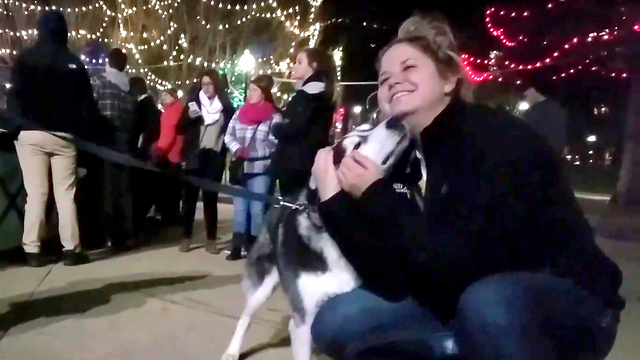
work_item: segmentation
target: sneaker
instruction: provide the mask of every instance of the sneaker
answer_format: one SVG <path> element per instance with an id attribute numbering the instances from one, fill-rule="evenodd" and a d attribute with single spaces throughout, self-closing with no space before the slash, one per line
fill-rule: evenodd
<path id="1" fill-rule="evenodd" d="M 26 264 L 29 267 L 36 268 L 43 267 L 47 265 L 40 253 L 27 253 Z"/>
<path id="2" fill-rule="evenodd" d="M 82 251 L 64 250 L 63 253 L 63 266 L 75 266 L 89 263 L 90 261 L 89 257 Z"/>

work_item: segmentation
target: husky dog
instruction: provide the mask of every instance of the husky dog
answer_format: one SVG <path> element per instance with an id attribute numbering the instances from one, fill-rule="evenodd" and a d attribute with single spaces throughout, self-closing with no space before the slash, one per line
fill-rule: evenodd
<path id="1" fill-rule="evenodd" d="M 295 209 L 273 208 L 267 214 L 263 230 L 247 259 L 246 268 L 247 273 L 242 285 L 247 302 L 238 323 L 235 332 L 222 360 L 238 360 L 242 343 L 252 317 L 258 309 L 271 295 L 278 284 L 282 285 L 293 312 L 289 325 L 293 356 L 295 360 L 310 360 L 312 350 L 311 325 L 320 305 L 329 298 L 352 290 L 359 286 L 361 281 L 350 264 L 345 259 L 334 241 L 325 230 L 317 211 L 318 197 L 315 185 L 312 179 L 308 186 L 292 201 L 302 205 Z M 388 175 L 396 162 L 415 155 L 407 156 L 407 152 L 416 150 L 408 145 L 413 141 L 402 121 L 392 117 L 377 126 L 361 126 L 343 137 L 334 147 L 334 163 L 337 167 L 344 156 L 356 149 L 381 166 L 383 174 Z"/>

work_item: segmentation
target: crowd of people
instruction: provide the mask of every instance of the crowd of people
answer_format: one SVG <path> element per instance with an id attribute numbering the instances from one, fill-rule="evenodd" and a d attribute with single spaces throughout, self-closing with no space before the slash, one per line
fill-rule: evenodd
<path id="1" fill-rule="evenodd" d="M 311 331 L 318 349 L 336 359 L 431 359 L 437 355 L 443 333 L 452 331 L 461 356 L 472 359 L 604 359 L 613 345 L 624 302 L 619 292 L 622 281 L 622 271 L 601 251 L 564 174 L 558 151 L 529 125 L 505 112 L 462 101 L 459 92 L 464 73 L 451 29 L 444 19 L 413 16 L 401 26 L 398 36 L 380 52 L 378 103 L 383 115 L 400 117 L 416 139 L 416 149 L 427 165 L 427 191 L 422 195 L 423 210 L 401 190 L 414 189 L 422 175 L 406 169 L 394 169 L 395 180 L 382 178 L 378 166 L 356 150 L 335 165 L 329 138 L 335 81 L 335 65 L 326 51 L 308 48 L 298 53 L 292 75 L 301 85 L 283 112 L 272 101 L 270 76 L 259 76 L 251 81 L 246 104 L 237 111 L 230 105 L 224 84 L 215 70 L 206 71 L 183 105 L 175 90 L 165 90 L 161 96 L 164 112 L 158 114 L 142 79 L 126 79 L 124 54 L 113 49 L 106 72 L 90 81 L 81 62 L 66 47 L 67 30 L 61 12 L 45 12 L 38 25 L 39 43 L 19 56 L 12 77 L 13 85 L 8 105 L 14 116 L 25 119 L 16 142 L 28 197 L 24 239 L 25 251 L 35 259 L 48 188 L 44 185 L 51 167 L 66 265 L 80 262 L 74 200 L 76 148 L 65 139 L 73 135 L 99 141 L 104 128 L 115 128 L 111 147 L 148 160 L 167 171 L 161 178 L 162 196 L 146 191 L 149 180 L 131 183 L 130 169 L 106 162 L 104 192 L 112 245 L 125 247 L 130 229 L 124 218 L 133 220 L 132 228 L 140 232 L 140 220 L 153 204 L 165 217 L 183 220 L 184 236 L 179 251 L 190 250 L 194 213 L 200 189 L 189 184 L 176 184 L 168 171 L 179 169 L 202 178 L 220 182 L 228 150 L 234 159 L 234 182 L 256 192 L 271 193 L 275 179 L 283 196 L 295 194 L 312 176 L 319 194 L 319 215 L 327 231 L 364 283 L 358 289 L 332 298 L 321 305 Z M 234 233 L 229 261 L 241 258 L 243 247 L 249 251 L 261 226 L 264 205 L 234 198 Z M 203 191 L 208 252 L 217 253 L 217 193 Z M 128 209 L 131 193 L 134 210 Z M 97 122 L 107 118 L 105 127 Z"/>
<path id="2" fill-rule="evenodd" d="M 93 154 L 83 154 L 91 188 L 97 192 L 94 200 L 99 219 L 88 232 L 104 238 L 103 247 L 115 252 L 123 252 L 144 241 L 146 219 L 153 209 L 163 224 L 183 226 L 183 238 L 179 245 L 179 252 L 189 252 L 192 244 L 197 203 L 202 199 L 206 232 L 206 251 L 218 255 L 218 192 L 202 190 L 191 182 L 182 182 L 177 175 L 181 174 L 220 183 L 227 166 L 228 152 L 230 156 L 234 184 L 260 194 L 273 194 L 277 183 L 281 196 L 290 196 L 308 183 L 316 151 L 330 144 L 329 135 L 335 103 L 336 69 L 332 57 L 324 50 L 309 47 L 298 54 L 291 77 L 301 85 L 285 109 L 278 108 L 272 94 L 274 79 L 268 75 L 258 75 L 248 83 L 246 103 L 237 110 L 230 102 L 226 81 L 215 69 L 206 70 L 182 100 L 174 88 L 164 89 L 159 96 L 160 110 L 144 79 L 127 75 L 127 54 L 116 47 L 109 52 L 104 73 L 90 78 L 83 64 L 67 47 L 67 25 L 61 12 L 49 11 L 38 20 L 39 38 L 36 45 L 19 55 L 13 70 L 7 111 L 14 120 L 17 148 L 27 194 L 26 216 L 23 243 L 28 266 L 43 266 L 46 262 L 40 254 L 40 236 L 44 221 L 49 188 L 49 167 L 59 218 L 59 231 L 66 265 L 75 265 L 90 261 L 80 246 L 80 234 L 74 194 L 76 190 L 78 150 L 73 142 L 74 138 L 82 139 L 150 163 L 163 171 L 157 172 L 122 165 Z M 227 260 L 239 260 L 254 244 L 262 226 L 266 203 L 235 197 L 233 234 Z"/>

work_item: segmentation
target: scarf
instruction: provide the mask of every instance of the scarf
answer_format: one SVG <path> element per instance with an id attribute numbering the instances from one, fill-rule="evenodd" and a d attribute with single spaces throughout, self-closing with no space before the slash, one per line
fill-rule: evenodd
<path id="1" fill-rule="evenodd" d="M 129 91 L 129 79 L 126 73 L 117 70 L 112 68 L 107 64 L 105 68 L 104 77 L 118 86 L 121 89 L 126 92 Z"/>
<path id="2" fill-rule="evenodd" d="M 238 115 L 238 119 L 241 124 L 248 126 L 252 126 L 257 125 L 263 122 L 270 120 L 275 112 L 274 106 L 270 102 L 264 101 L 260 103 L 245 103 L 240 109 Z"/>
<path id="3" fill-rule="evenodd" d="M 212 99 L 210 99 L 205 95 L 203 91 L 199 91 L 199 98 L 201 105 L 201 110 L 205 126 L 210 125 L 216 123 L 220 119 L 223 107 L 218 97 L 216 96 Z"/>

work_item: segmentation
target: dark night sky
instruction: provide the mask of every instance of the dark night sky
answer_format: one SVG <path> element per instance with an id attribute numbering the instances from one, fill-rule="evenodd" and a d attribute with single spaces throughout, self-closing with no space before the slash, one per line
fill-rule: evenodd
<path id="1" fill-rule="evenodd" d="M 350 1 L 338 0 L 324 0 L 321 10 L 323 20 L 346 18 L 360 25 L 339 24 L 331 24 L 324 29 L 321 39 L 321 47 L 330 48 L 342 45 L 344 49 L 342 72 L 342 81 L 375 81 L 377 77 L 375 66 L 375 60 L 380 49 L 394 37 L 401 22 L 410 16 L 417 10 L 425 12 L 439 12 L 447 17 L 456 32 L 462 48 L 474 48 L 491 46 L 495 42 L 484 29 L 484 12 L 487 6 L 492 5 L 496 1 L 482 0 L 477 1 L 472 5 L 468 5 L 469 2 L 451 1 L 426 1 L 421 5 L 413 5 L 411 1 L 354 0 Z M 353 86 L 348 88 L 343 99 L 346 103 L 357 102 L 363 103 L 367 96 L 376 90 L 376 86 Z M 380 25 L 388 26 L 390 29 L 368 29 L 361 26 L 364 21 L 374 22 Z M 514 1 L 502 1 L 502 3 L 513 3 Z"/>
<path id="2" fill-rule="evenodd" d="M 342 81 L 376 81 L 377 75 L 374 65 L 379 50 L 394 37 L 401 22 L 407 18 L 416 10 L 441 13 L 450 21 L 458 40 L 459 48 L 466 52 L 486 57 L 491 49 L 505 49 L 499 42 L 488 34 L 484 24 L 484 13 L 487 7 L 494 5 L 504 8 L 521 9 L 544 6 L 546 2 L 542 0 L 479 0 L 469 6 L 469 2 L 455 1 L 425 1 L 420 5 L 412 5 L 411 1 L 369 0 L 324 0 L 321 9 L 321 17 L 324 21 L 334 19 L 347 18 L 361 25 L 331 24 L 323 29 L 320 46 L 326 48 L 333 48 L 342 45 L 344 50 L 342 69 Z M 572 81 L 566 81 L 554 89 L 562 94 L 563 104 L 573 111 L 585 112 L 590 110 L 590 103 L 614 103 L 604 98 L 620 98 L 626 91 L 623 83 L 617 84 L 601 83 L 601 79 L 589 79 L 590 86 L 586 87 L 585 82 L 577 78 Z M 549 29 L 544 23 L 549 21 L 554 33 L 563 34 L 575 33 L 577 26 L 584 21 L 581 17 L 574 19 L 578 25 L 569 21 L 566 16 L 577 16 L 570 11 L 560 23 L 551 18 L 537 19 L 536 24 L 541 29 Z M 342 97 L 343 103 L 348 106 L 356 104 L 364 105 L 366 97 L 377 89 L 373 86 L 352 86 L 346 87 Z M 583 116 L 571 116 L 570 127 L 570 137 L 582 138 L 588 116 L 588 112 Z M 535 47 L 527 49 L 518 48 L 517 52 L 510 52 L 511 56 L 516 55 L 524 60 L 538 57 L 540 49 Z M 613 118 L 611 126 L 605 126 L 613 131 L 610 137 L 613 142 L 619 135 L 622 124 L 616 124 L 622 120 Z M 388 30 L 364 28 L 361 24 L 365 21 L 374 22 L 380 25 L 389 26 Z M 599 4 L 589 18 L 597 17 L 603 3 L 611 0 L 595 0 L 594 3 Z"/>

